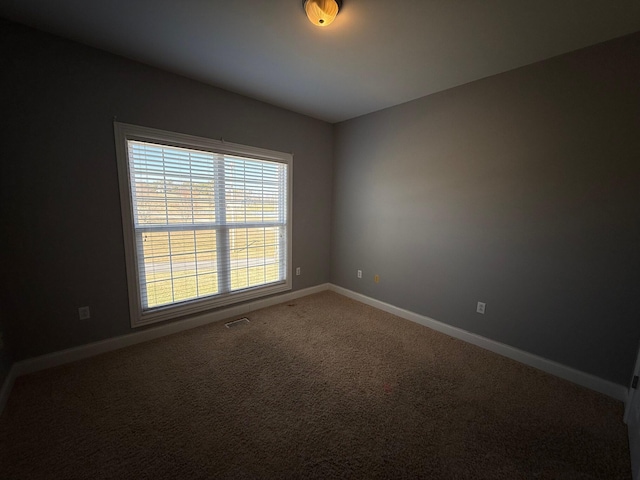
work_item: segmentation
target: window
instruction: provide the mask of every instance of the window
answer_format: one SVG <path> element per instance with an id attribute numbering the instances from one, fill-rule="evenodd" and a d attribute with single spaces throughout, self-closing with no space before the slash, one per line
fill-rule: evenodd
<path id="1" fill-rule="evenodd" d="M 116 140 L 132 326 L 139 326 L 291 289 L 290 255 L 291 249 L 291 178 L 292 156 L 288 154 L 115 122 L 114 126 Z"/>

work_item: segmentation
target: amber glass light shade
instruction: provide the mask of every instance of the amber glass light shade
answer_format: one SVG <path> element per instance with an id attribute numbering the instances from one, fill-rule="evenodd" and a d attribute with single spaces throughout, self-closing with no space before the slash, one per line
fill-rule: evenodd
<path id="1" fill-rule="evenodd" d="M 326 26 L 332 23 L 337 15 L 339 10 L 339 6 L 336 0 L 306 0 L 304 7 L 308 18 L 314 25 L 321 26 Z"/>

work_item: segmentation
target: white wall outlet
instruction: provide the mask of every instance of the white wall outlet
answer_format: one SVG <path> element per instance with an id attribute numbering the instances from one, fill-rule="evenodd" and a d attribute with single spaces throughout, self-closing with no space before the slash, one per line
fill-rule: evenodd
<path id="1" fill-rule="evenodd" d="M 296 276 L 302 275 L 301 274 L 301 267 L 297 267 L 296 270 Z"/>
<path id="2" fill-rule="evenodd" d="M 90 319 L 90 310 L 89 306 L 83 306 L 85 307 L 80 307 L 78 310 L 80 320 L 85 320 Z"/>
<path id="3" fill-rule="evenodd" d="M 362 270 L 357 270 L 357 278 L 361 279 L 362 277 Z"/>
<path id="4" fill-rule="evenodd" d="M 486 305 L 484 302 L 477 302 L 477 307 L 476 312 L 480 314 L 484 314 Z"/>

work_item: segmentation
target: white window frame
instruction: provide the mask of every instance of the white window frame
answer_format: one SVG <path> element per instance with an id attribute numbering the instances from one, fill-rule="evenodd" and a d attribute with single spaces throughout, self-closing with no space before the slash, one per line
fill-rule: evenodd
<path id="1" fill-rule="evenodd" d="M 292 154 L 183 134 L 166 131 L 118 122 L 114 122 L 114 127 L 122 217 L 131 324 L 133 328 L 158 322 L 190 315 L 208 310 L 290 290 L 292 286 L 292 214 L 293 158 Z M 147 310 L 143 309 L 140 288 L 133 206 L 130 178 L 128 140 L 134 140 L 170 146 L 237 156 L 280 163 L 287 165 L 286 194 L 286 238 L 285 279 L 279 282 L 210 296 L 163 306 Z"/>

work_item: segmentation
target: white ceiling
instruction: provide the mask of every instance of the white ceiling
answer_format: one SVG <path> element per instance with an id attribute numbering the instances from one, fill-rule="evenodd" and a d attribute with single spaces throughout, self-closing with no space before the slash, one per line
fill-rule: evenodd
<path id="1" fill-rule="evenodd" d="M 324 28 L 313 26 L 306 18 L 300 0 L 0 0 L 0 16 L 236 92 L 330 122 L 337 122 L 404 102 L 570 51 L 640 30 L 640 0 L 343 0 L 343 7 L 334 23 Z"/>

